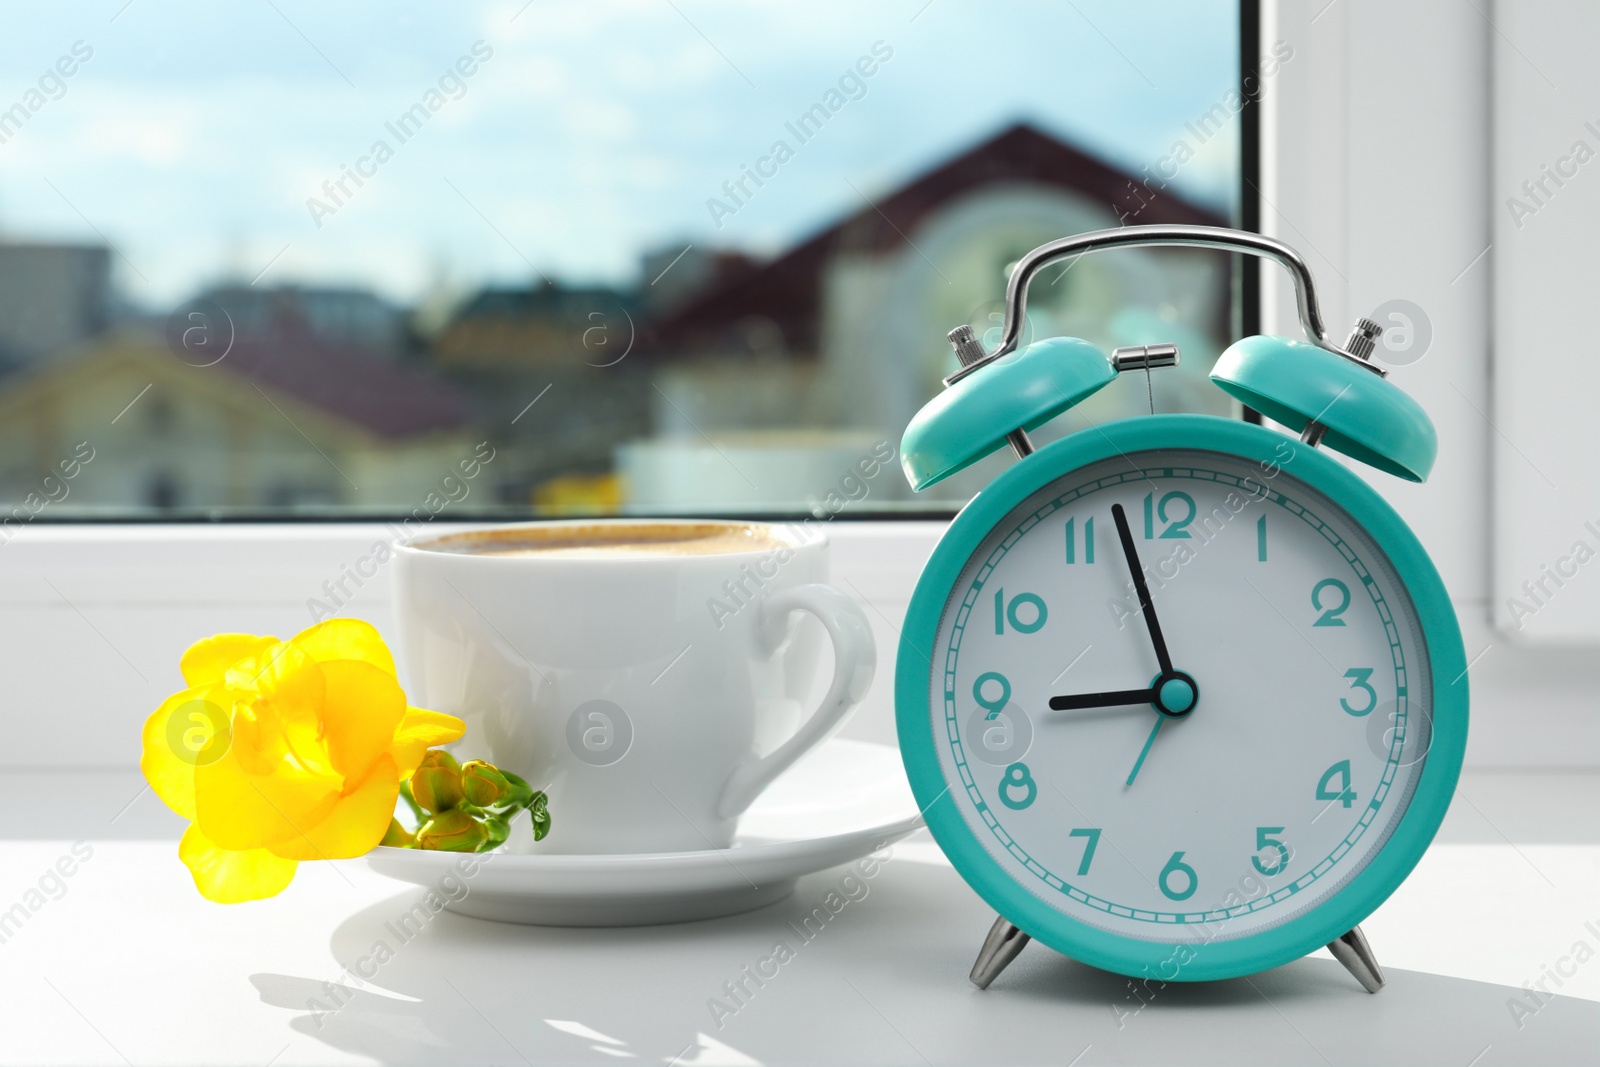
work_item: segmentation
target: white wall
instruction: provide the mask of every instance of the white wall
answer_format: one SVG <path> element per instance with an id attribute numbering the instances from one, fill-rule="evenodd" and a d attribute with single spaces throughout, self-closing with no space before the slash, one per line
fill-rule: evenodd
<path id="1" fill-rule="evenodd" d="M 1325 315 L 1339 340 L 1355 318 L 1392 299 L 1408 299 L 1423 308 L 1433 327 L 1432 347 L 1420 361 L 1394 369 L 1391 379 L 1424 405 L 1439 431 L 1439 462 L 1429 483 L 1414 486 L 1375 472 L 1367 478 L 1401 511 L 1433 556 L 1453 596 L 1472 666 L 1473 719 L 1468 761 L 1483 764 L 1595 765 L 1599 756 L 1600 657 L 1593 648 L 1523 646 L 1494 629 L 1491 553 L 1497 497 L 1491 475 L 1498 434 L 1492 422 L 1496 362 L 1491 343 L 1494 307 L 1491 173 L 1492 47 L 1498 38 L 1481 5 L 1443 0 L 1341 0 L 1332 4 L 1268 3 L 1263 16 L 1264 45 L 1286 40 L 1296 54 L 1268 84 L 1263 113 L 1263 230 L 1297 247 L 1310 261 L 1323 291 Z M 1266 331 L 1294 335 L 1298 331 L 1288 279 L 1264 266 Z M 1593 358 L 1574 346 L 1548 358 Z"/>

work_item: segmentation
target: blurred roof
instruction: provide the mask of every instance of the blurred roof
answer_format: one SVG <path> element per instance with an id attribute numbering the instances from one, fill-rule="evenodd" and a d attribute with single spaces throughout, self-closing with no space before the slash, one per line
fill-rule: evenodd
<path id="1" fill-rule="evenodd" d="M 432 373 L 399 364 L 359 346 L 293 333 L 238 339 L 217 368 L 246 378 L 265 388 L 272 388 L 355 424 L 379 436 L 393 439 L 462 427 L 470 420 L 470 406 L 457 388 Z"/>
<path id="2" fill-rule="evenodd" d="M 671 351 L 747 320 L 766 320 L 777 327 L 790 350 L 813 351 L 817 344 L 823 272 L 836 252 L 883 253 L 901 248 L 927 217 L 960 196 L 997 183 L 1027 183 L 1068 189 L 1119 214 L 1137 209 L 1139 223 L 1227 225 L 1227 220 L 1164 189 L 1143 200 L 1135 192 L 1138 179 L 1028 124 L 1019 122 L 927 171 L 896 190 L 831 225 L 765 265 L 710 288 L 654 321 L 644 336 L 645 350 Z"/>

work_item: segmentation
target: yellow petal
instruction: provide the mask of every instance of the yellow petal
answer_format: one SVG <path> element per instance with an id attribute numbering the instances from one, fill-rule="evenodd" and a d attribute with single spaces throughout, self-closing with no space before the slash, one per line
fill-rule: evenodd
<path id="1" fill-rule="evenodd" d="M 270 774 L 277 761 L 287 753 L 308 770 L 331 771 L 322 739 L 322 715 L 327 687 L 320 665 L 308 654 L 291 643 L 278 643 L 251 659 L 241 661 L 228 670 L 225 682 L 240 704 L 233 717 L 234 745 L 240 754 L 245 769 L 255 774 Z"/>
<path id="2" fill-rule="evenodd" d="M 369 663 L 391 676 L 397 675 L 392 655 L 375 628 L 367 622 L 356 619 L 336 618 L 319 623 L 296 635 L 291 642 L 319 662 L 339 660 L 356 660 Z"/>
<path id="3" fill-rule="evenodd" d="M 221 681 L 228 669 L 241 660 L 254 657 L 278 642 L 276 638 L 245 634 L 224 633 L 203 639 L 190 646 L 180 659 L 180 667 L 187 683 L 190 687 L 213 684 Z"/>
<path id="4" fill-rule="evenodd" d="M 371 776 L 340 798 L 324 819 L 305 833 L 270 845 L 273 854 L 292 860 L 312 860 L 352 858 L 369 852 L 382 841 L 392 819 L 398 794 L 398 773 L 391 758 L 386 753 L 371 765 Z"/>
<path id="5" fill-rule="evenodd" d="M 173 811 L 190 821 L 195 818 L 194 773 L 196 765 L 221 757 L 229 742 L 226 712 L 206 697 L 210 689 L 187 689 L 169 697 L 145 722 L 142 734 L 143 747 L 140 766 L 153 791 Z"/>
<path id="6" fill-rule="evenodd" d="M 394 676 L 367 663 L 354 660 L 336 660 L 321 664 L 326 690 L 322 716 L 325 740 L 332 767 L 349 782 L 364 780 L 375 760 L 386 757 L 406 710 L 405 696 Z"/>
<path id="7" fill-rule="evenodd" d="M 391 753 L 397 765 L 400 779 L 408 777 L 415 771 L 429 748 L 458 740 L 465 731 L 465 723 L 456 716 L 408 706 L 396 732 Z"/>
<path id="8" fill-rule="evenodd" d="M 321 822 L 338 802 L 342 781 L 333 771 L 320 772 L 307 769 L 289 757 L 277 761 L 271 774 L 248 773 L 237 744 L 218 761 L 195 768 L 195 820 L 206 836 L 223 848 L 233 850 L 259 848 L 302 835 Z"/>
<path id="9" fill-rule="evenodd" d="M 235 903 L 272 897 L 288 886 L 298 868 L 295 860 L 280 857 L 264 849 L 228 850 L 217 847 L 197 826 L 191 825 L 182 837 L 179 847 L 179 857 L 189 868 L 198 889 L 205 898 L 218 903 Z"/>

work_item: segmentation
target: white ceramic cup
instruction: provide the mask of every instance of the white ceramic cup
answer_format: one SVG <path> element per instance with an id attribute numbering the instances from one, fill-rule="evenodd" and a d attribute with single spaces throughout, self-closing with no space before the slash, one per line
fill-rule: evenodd
<path id="1" fill-rule="evenodd" d="M 466 736 L 452 748 L 463 758 L 482 758 L 518 774 L 549 794 L 553 830 L 539 845 L 515 831 L 507 847 L 546 853 L 638 853 L 727 848 L 739 816 L 773 779 L 836 730 L 870 685 L 877 657 L 868 622 L 852 600 L 827 584 L 827 539 L 814 531 L 747 523 L 610 520 L 529 524 L 412 540 L 396 547 L 395 599 L 402 653 L 413 704 L 457 715 L 467 722 Z M 487 554 L 480 549 L 532 540 L 609 543 L 654 539 L 667 532 L 749 540 L 710 554 L 679 554 L 661 549 Z M 833 642 L 834 673 L 817 709 L 807 717 L 801 705 L 816 675 L 823 631 Z"/>

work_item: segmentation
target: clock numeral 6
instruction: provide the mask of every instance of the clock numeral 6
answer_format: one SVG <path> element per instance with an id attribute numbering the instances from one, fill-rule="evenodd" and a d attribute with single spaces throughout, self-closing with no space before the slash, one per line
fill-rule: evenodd
<path id="1" fill-rule="evenodd" d="M 1349 808 L 1358 797 L 1351 787 L 1351 765 L 1349 760 L 1342 760 L 1329 767 L 1319 781 L 1316 793 L 1316 799 L 1330 801 L 1336 800 L 1341 801 L 1344 808 Z M 1330 788 L 1330 784 L 1338 778 L 1337 788 Z"/>
<path id="2" fill-rule="evenodd" d="M 1102 830 L 1098 828 L 1081 828 L 1071 830 L 1068 837 L 1083 837 L 1087 839 L 1082 859 L 1078 868 L 1077 875 L 1082 876 L 1088 875 Z"/>
<path id="3" fill-rule="evenodd" d="M 1044 626 L 1048 616 L 1048 610 L 1042 598 L 1035 593 L 1021 593 L 1011 598 L 1008 605 L 1002 588 L 996 590 L 994 598 L 995 631 L 997 635 L 1004 634 L 1008 620 L 1012 629 L 1023 634 L 1034 634 Z M 1032 619 L 1023 619 L 1018 611 L 1022 606 L 1031 608 Z"/>
<path id="4" fill-rule="evenodd" d="M 986 720 L 992 720 L 998 717 L 1010 701 L 1012 692 L 1011 685 L 1005 676 L 997 672 L 987 672 L 980 675 L 975 681 L 973 687 L 973 696 L 976 703 L 987 711 Z M 986 696 L 986 687 L 993 682 L 998 688 L 997 695 L 993 686 L 987 689 L 994 696 Z"/>
<path id="5" fill-rule="evenodd" d="M 1276 862 L 1271 864 L 1263 864 L 1258 855 L 1253 855 L 1251 861 L 1255 869 L 1264 876 L 1272 877 L 1282 873 L 1290 860 L 1290 851 L 1284 843 L 1271 835 L 1284 833 L 1285 827 L 1258 827 L 1256 833 L 1256 849 L 1257 853 L 1266 848 L 1276 849 L 1277 857 Z"/>
<path id="6" fill-rule="evenodd" d="M 1155 538 L 1154 526 L 1156 519 L 1167 525 L 1158 537 L 1165 539 L 1189 539 L 1191 535 L 1187 528 L 1193 521 L 1197 513 L 1195 501 L 1189 494 L 1179 491 L 1165 493 L 1157 503 L 1153 492 L 1144 496 L 1144 539 Z M 1169 507 L 1175 503 L 1187 509 L 1187 513 L 1180 518 L 1169 518 Z"/>
<path id="7" fill-rule="evenodd" d="M 1186 900 L 1193 896 L 1198 886 L 1197 874 L 1192 867 L 1181 861 L 1185 851 L 1176 851 L 1160 873 L 1158 881 L 1162 893 L 1171 900 L 1178 901 Z M 1186 886 L 1181 890 L 1174 890 L 1169 883 L 1174 873 L 1181 873 L 1186 881 Z"/>
<path id="8" fill-rule="evenodd" d="M 1313 588 L 1311 594 L 1311 601 L 1313 608 L 1322 613 L 1313 624 L 1316 627 L 1343 627 L 1347 625 L 1341 617 L 1351 604 L 1351 596 L 1348 586 L 1338 579 L 1329 578 L 1318 582 Z M 1334 606 L 1324 606 L 1324 598 L 1330 602 L 1337 601 Z"/>
<path id="9" fill-rule="evenodd" d="M 1032 804 L 1037 794 L 1037 786 L 1026 764 L 1021 762 L 1008 765 L 999 786 L 999 797 L 1003 805 L 1013 810 L 1024 810 Z M 1023 792 L 1021 799 L 1014 798 L 1012 794 L 1015 789 Z"/>
<path id="10" fill-rule="evenodd" d="M 1340 704 L 1344 711 L 1354 717 L 1363 717 L 1371 713 L 1378 704 L 1378 694 L 1369 681 L 1374 672 L 1374 668 L 1353 668 L 1344 672 L 1344 677 L 1351 680 L 1351 688 L 1365 691 L 1367 698 L 1364 707 L 1352 707 L 1346 698 L 1340 698 Z"/>

